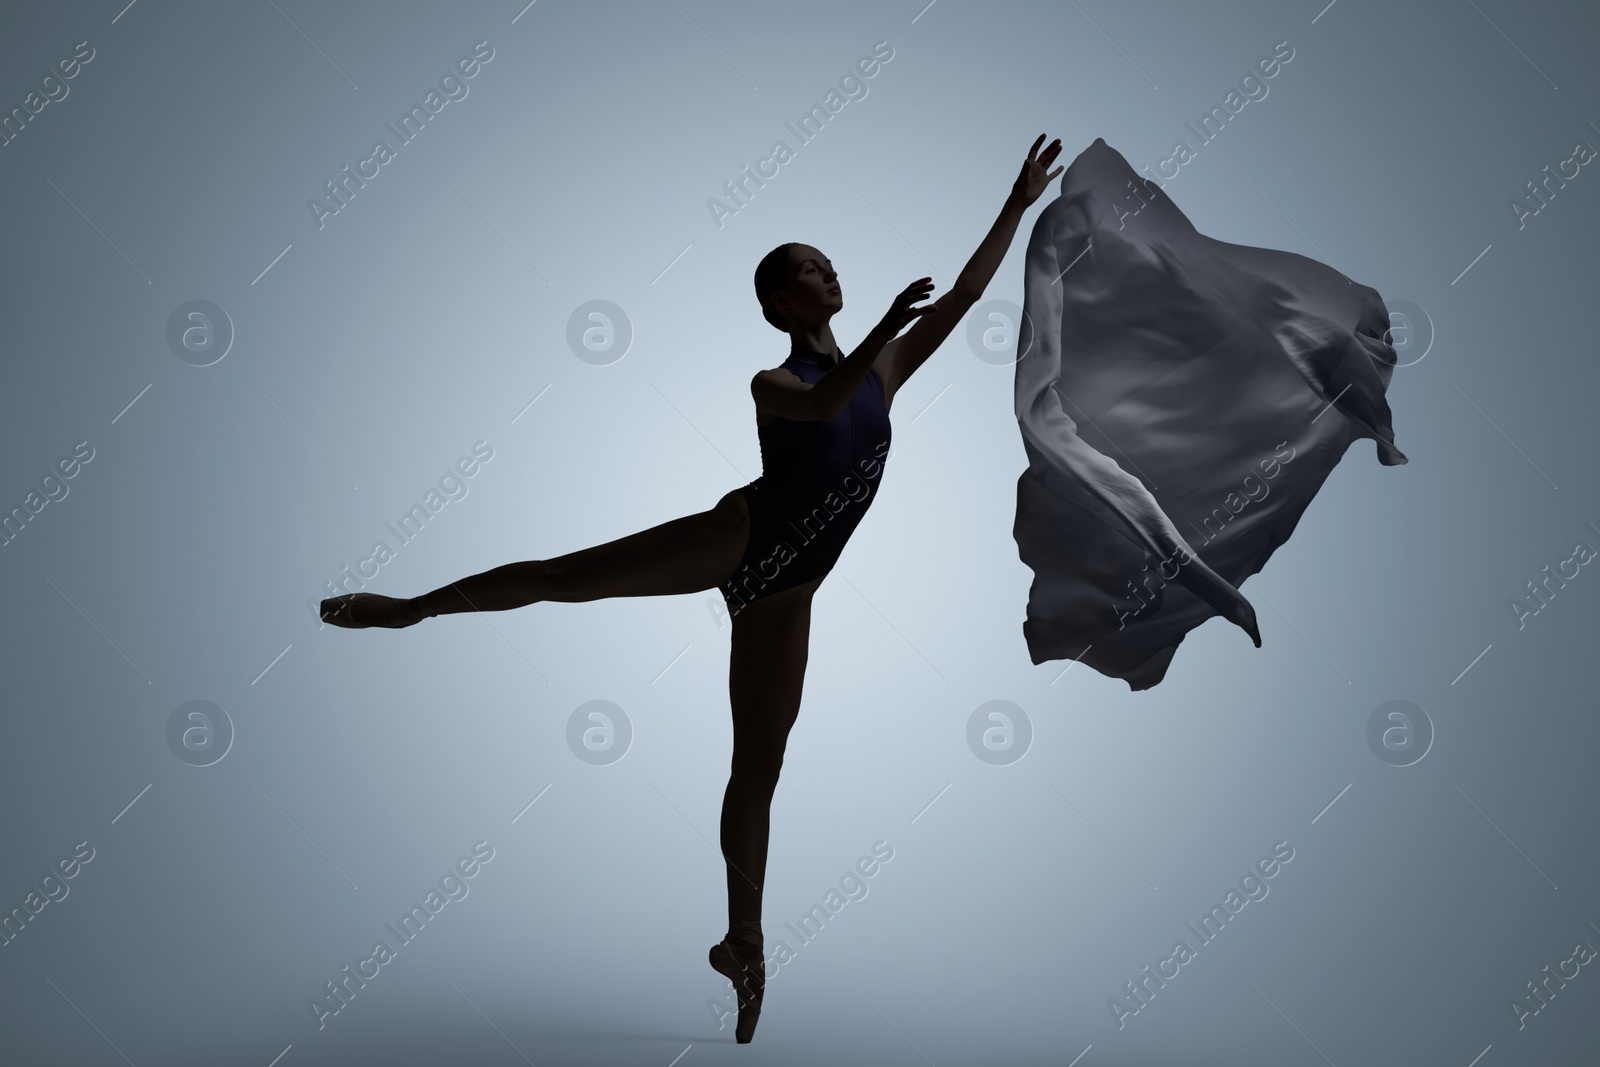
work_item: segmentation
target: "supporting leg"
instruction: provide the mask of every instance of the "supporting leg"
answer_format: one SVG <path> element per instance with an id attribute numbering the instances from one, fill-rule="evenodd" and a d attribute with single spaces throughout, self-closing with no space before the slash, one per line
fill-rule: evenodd
<path id="1" fill-rule="evenodd" d="M 770 807 L 780 772 L 788 735 L 798 715 L 808 654 L 811 596 L 821 579 L 751 603 L 734 617 L 730 659 L 730 699 L 733 715 L 733 749 L 730 774 L 721 815 L 721 846 L 725 858 L 730 926 L 760 920 L 769 835 Z"/>

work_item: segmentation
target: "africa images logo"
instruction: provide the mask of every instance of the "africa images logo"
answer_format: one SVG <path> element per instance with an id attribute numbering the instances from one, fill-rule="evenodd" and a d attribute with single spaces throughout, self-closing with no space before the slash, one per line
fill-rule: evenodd
<path id="1" fill-rule="evenodd" d="M 382 167 L 397 159 L 397 148 L 408 144 L 423 131 L 427 123 L 451 102 L 464 100 L 471 90 L 466 82 L 481 72 L 481 66 L 494 59 L 495 51 L 485 40 L 474 44 L 471 56 L 463 56 L 439 78 L 439 89 L 429 88 L 421 103 L 415 103 L 395 122 L 384 124 L 396 140 L 396 148 L 381 138 L 375 141 L 368 156 L 359 160 L 353 173 L 348 163 L 341 168 L 340 176 L 323 184 L 328 201 L 310 197 L 306 204 L 320 231 L 324 228 L 328 217 L 338 214 L 367 182 L 378 177 Z"/>
<path id="2" fill-rule="evenodd" d="M 398 956 L 398 950 L 411 943 L 450 902 L 465 900 L 470 891 L 468 884 L 495 855 L 493 847 L 486 840 L 480 840 L 473 845 L 470 855 L 464 855 L 438 879 L 438 888 L 429 887 L 421 902 L 415 903 L 395 922 L 386 922 L 385 927 L 394 936 L 395 946 L 381 938 L 376 941 L 369 956 L 357 961 L 354 972 L 346 963 L 337 979 L 324 982 L 325 995 L 309 997 L 308 1005 L 322 1030 L 329 1016 L 339 1014 L 368 983 L 380 976 L 383 967 L 393 962 Z"/>

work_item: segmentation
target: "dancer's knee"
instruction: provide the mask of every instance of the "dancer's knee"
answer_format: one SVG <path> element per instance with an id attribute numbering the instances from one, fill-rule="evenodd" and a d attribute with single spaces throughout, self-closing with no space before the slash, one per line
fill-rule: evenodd
<path id="1" fill-rule="evenodd" d="M 735 787 L 748 792 L 763 793 L 770 797 L 778 782 L 783 764 L 783 752 L 772 753 L 735 754 L 730 781 Z"/>
<path id="2" fill-rule="evenodd" d="M 523 564 L 525 575 L 537 591 L 539 600 L 546 601 L 568 602 L 578 599 L 582 573 L 581 565 L 568 554 L 547 559 L 531 560 Z"/>

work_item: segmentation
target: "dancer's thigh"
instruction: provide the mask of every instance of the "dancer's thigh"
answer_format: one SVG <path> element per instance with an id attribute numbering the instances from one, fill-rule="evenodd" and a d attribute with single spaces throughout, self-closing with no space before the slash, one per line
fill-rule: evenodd
<path id="1" fill-rule="evenodd" d="M 745 605 L 733 617 L 730 658 L 730 699 L 733 713 L 735 759 L 742 748 L 757 748 L 760 755 L 779 760 L 789 731 L 798 715 L 808 657 L 812 596 L 822 579 L 818 578 Z"/>

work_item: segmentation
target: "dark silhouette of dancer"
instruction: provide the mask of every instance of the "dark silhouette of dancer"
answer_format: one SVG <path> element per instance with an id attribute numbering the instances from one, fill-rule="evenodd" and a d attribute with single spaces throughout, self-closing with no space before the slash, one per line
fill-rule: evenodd
<path id="1" fill-rule="evenodd" d="M 760 914 L 768 846 L 769 812 L 790 730 L 798 716 L 807 661 L 811 600 L 875 495 L 890 440 L 888 411 L 895 393 L 932 354 L 982 294 L 1012 241 L 1024 212 L 1064 168 L 1048 169 L 1062 148 L 1058 139 L 1039 152 L 1043 134 L 1034 142 L 995 222 L 948 292 L 935 303 L 912 306 L 932 292 L 931 278 L 918 279 L 898 295 L 881 321 L 848 356 L 842 356 L 828 322 L 842 307 L 842 291 L 831 260 L 813 246 L 787 242 L 763 257 L 754 274 L 755 292 L 767 322 L 791 336 L 791 354 L 780 367 L 757 373 L 751 382 L 764 469 L 759 479 L 725 494 L 714 507 L 610 542 L 549 559 L 510 563 L 406 600 L 359 592 L 323 600 L 322 619 L 337 626 L 401 628 L 444 613 L 506 610 L 545 601 L 582 602 L 611 597 L 673 595 L 720 588 L 733 621 L 729 679 L 734 745 L 720 825 L 728 898 L 729 932 L 709 953 L 710 964 L 734 983 L 738 996 L 737 1042 L 749 1042 L 759 1016 L 765 976 Z"/>

